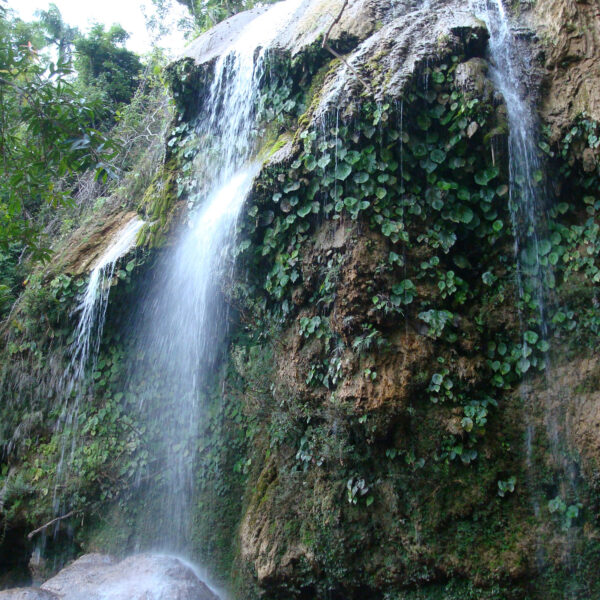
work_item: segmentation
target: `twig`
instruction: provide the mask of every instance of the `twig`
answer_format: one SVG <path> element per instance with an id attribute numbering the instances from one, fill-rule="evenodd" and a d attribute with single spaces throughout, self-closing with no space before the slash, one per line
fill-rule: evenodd
<path id="1" fill-rule="evenodd" d="M 331 24 L 326 33 L 321 47 L 326 48 L 328 40 L 333 28 L 340 20 L 344 11 L 348 4 L 349 0 L 344 0 L 343 4 L 337 16 Z"/>
<path id="2" fill-rule="evenodd" d="M 57 517 L 52 520 L 44 525 L 29 533 L 27 537 L 29 541 L 37 534 L 45 530 L 54 524 L 60 521 L 68 518 L 74 515 L 76 511 L 73 510 L 63 516 Z"/>
<path id="3" fill-rule="evenodd" d="M 337 16 L 330 25 L 325 35 L 322 43 L 322 47 L 344 63 L 348 69 L 350 69 L 365 88 L 370 89 L 370 85 L 365 81 L 354 67 L 341 55 L 329 45 L 329 37 L 334 27 L 340 20 L 344 11 L 347 7 L 349 0 L 344 0 L 343 4 Z"/>

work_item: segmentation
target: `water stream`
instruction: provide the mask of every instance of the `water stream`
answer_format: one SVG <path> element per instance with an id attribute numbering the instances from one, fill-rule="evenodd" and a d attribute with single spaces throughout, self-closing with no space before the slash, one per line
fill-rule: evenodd
<path id="1" fill-rule="evenodd" d="M 542 341 L 549 341 L 548 310 L 550 295 L 554 285 L 554 273 L 547 256 L 549 249 L 545 191 L 543 185 L 543 167 L 537 146 L 539 135 L 537 119 L 525 88 L 531 67 L 528 54 L 519 47 L 502 0 L 470 0 L 471 10 L 485 22 L 489 33 L 490 77 L 506 103 L 509 129 L 509 147 L 510 189 L 509 206 L 512 220 L 519 300 L 531 310 L 532 318 L 526 323 L 520 311 L 523 351 L 523 359 L 527 360 L 530 355 L 526 330 L 536 327 L 531 321 L 536 320 Z M 544 411 L 545 432 L 549 440 L 560 489 L 558 499 L 562 495 L 578 498 L 575 467 L 562 448 L 566 442 L 560 410 L 551 400 L 549 391 Z M 527 406 L 525 410 L 526 434 L 525 444 L 527 465 L 530 479 L 535 475 L 533 457 L 536 429 L 531 416 L 540 410 L 537 406 Z M 547 499 L 531 480 L 533 510 L 538 515 Z M 551 364 L 547 357 L 544 364 L 547 389 L 551 388 Z M 543 549 L 539 548 L 538 562 L 543 563 Z M 570 532 L 568 541 L 572 546 L 574 533 Z M 570 598 L 569 591 L 565 590 L 565 598 Z M 579 504 L 568 508 L 579 510 Z"/>
<path id="2" fill-rule="evenodd" d="M 547 339 L 548 330 L 546 318 L 547 291 L 552 279 L 552 269 L 543 255 L 543 241 L 546 229 L 545 193 L 542 184 L 542 170 L 537 143 L 539 139 L 538 122 L 526 89 L 526 84 L 531 67 L 527 53 L 518 45 L 502 0 L 471 0 L 471 7 L 477 16 L 485 22 L 489 32 L 490 76 L 496 88 L 504 98 L 507 111 L 509 131 L 509 205 L 514 235 L 514 250 L 517 266 L 517 284 L 520 298 L 535 309 L 539 318 L 540 328 L 543 339 Z"/>
<path id="3" fill-rule="evenodd" d="M 277 34 L 293 16 L 302 0 L 287 0 L 273 6 L 253 20 L 216 62 L 213 81 L 196 127 L 196 134 L 202 141 L 202 148 L 193 166 L 192 197 L 196 207 L 172 248 L 165 253 L 155 272 L 155 281 L 144 303 L 143 312 L 136 328 L 138 354 L 141 358 L 133 367 L 128 390 L 137 397 L 141 411 L 150 411 L 149 422 L 159 423 L 160 446 L 152 450 L 162 476 L 162 491 L 154 501 L 158 505 L 147 519 L 145 536 L 152 546 L 174 552 L 189 551 L 192 511 L 194 500 L 194 471 L 199 431 L 202 423 L 203 399 L 209 393 L 227 330 L 228 310 L 221 294 L 221 285 L 230 279 L 233 266 L 232 253 L 237 218 L 258 169 L 254 156 L 257 150 L 259 136 L 255 112 L 268 49 Z"/>
<path id="4" fill-rule="evenodd" d="M 99 258 L 90 273 L 87 286 L 78 299 L 74 314 L 79 315 L 72 343 L 69 348 L 70 360 L 59 384 L 60 396 L 63 400 L 62 412 L 56 426 L 60 434 L 60 454 L 55 485 L 54 500 L 54 510 L 58 516 L 60 510 L 58 488 L 64 483 L 75 447 L 77 439 L 77 425 L 80 403 L 85 390 L 86 375 L 93 370 L 97 358 L 105 320 L 111 285 L 114 276 L 116 264 L 135 244 L 137 235 L 144 223 L 140 218 L 134 217 L 118 232 Z"/>

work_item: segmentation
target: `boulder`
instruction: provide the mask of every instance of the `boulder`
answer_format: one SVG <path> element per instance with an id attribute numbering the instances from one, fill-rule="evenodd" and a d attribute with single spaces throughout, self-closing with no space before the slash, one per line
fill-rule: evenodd
<path id="1" fill-rule="evenodd" d="M 143 554 L 130 557 L 120 562 L 109 556 L 98 554 L 90 554 L 82 557 L 61 571 L 54 577 L 43 584 L 40 589 L 30 588 L 0 592 L 0 600 L 220 600 L 206 584 L 201 581 L 192 568 L 179 559 L 163 555 Z"/>
<path id="2" fill-rule="evenodd" d="M 59 597 L 52 593 L 41 589 L 31 588 L 19 588 L 5 591 L 0 591 L 0 600 L 59 600 Z"/>

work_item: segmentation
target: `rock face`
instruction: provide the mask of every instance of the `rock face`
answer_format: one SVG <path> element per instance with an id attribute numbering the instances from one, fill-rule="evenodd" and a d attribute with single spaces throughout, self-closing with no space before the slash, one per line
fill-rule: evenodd
<path id="1" fill-rule="evenodd" d="M 551 381 L 547 381 L 547 386 L 534 391 L 533 395 L 537 404 L 545 407 L 544 416 L 546 427 L 561 439 L 568 439 L 570 447 L 576 451 L 581 460 L 581 468 L 588 483 L 596 489 L 600 489 L 600 363 L 595 357 L 582 360 L 571 361 L 553 370 Z"/>
<path id="2" fill-rule="evenodd" d="M 482 49 L 488 36 L 485 28 L 472 14 L 464 3 L 446 0 L 440 0 L 424 3 L 406 0 L 388 4 L 377 0 L 350 0 L 342 12 L 344 0 L 304 0 L 294 6 L 294 14 L 289 23 L 272 42 L 270 47 L 295 57 L 317 43 L 328 33 L 328 44 L 345 57 L 328 73 L 319 96 L 319 100 L 312 108 L 312 117 L 321 117 L 335 106 L 344 106 L 348 112 L 351 99 L 367 93 L 379 100 L 400 95 L 407 82 L 424 61 L 432 60 L 451 47 L 466 46 L 469 53 L 474 45 Z M 239 39 L 246 26 L 252 26 L 252 21 L 265 12 L 263 7 L 234 16 L 218 25 L 190 45 L 183 56 L 194 61 L 198 65 L 208 64 Z"/>
<path id="3" fill-rule="evenodd" d="M 0 592 L 0 599 L 7 600 L 219 600 L 217 596 L 199 579 L 192 569 L 176 558 L 166 556 L 145 554 L 130 557 L 120 562 L 109 556 L 98 554 L 89 554 L 82 557 L 43 584 L 39 590 L 31 588 Z"/>
<path id="4" fill-rule="evenodd" d="M 92 228 L 85 226 L 73 233 L 73 240 L 63 255 L 58 258 L 65 264 L 64 271 L 73 275 L 79 275 L 93 268 L 95 263 L 121 229 L 138 216 L 135 211 L 114 213 L 103 222 L 98 223 Z"/>
<path id="5" fill-rule="evenodd" d="M 586 111 L 593 119 L 600 120 L 600 62 L 598 58 L 600 51 L 600 6 L 596 1 L 558 0 L 540 0 L 536 5 L 533 18 L 543 44 L 546 55 L 545 60 L 546 75 L 545 82 L 546 89 L 541 107 L 543 119 L 552 125 L 555 138 L 568 126 L 579 113 Z"/>
<path id="6" fill-rule="evenodd" d="M 291 7 L 293 14 L 288 26 L 281 31 L 273 42 L 272 46 L 290 51 L 292 55 L 296 55 L 324 35 L 343 6 L 343 0 L 302 0 Z M 253 21 L 268 9 L 262 7 L 241 13 L 219 24 L 196 40 L 187 47 L 182 57 L 192 58 L 198 65 L 210 62 L 225 51 L 238 39 L 246 26 L 250 26 Z M 340 20 L 331 31 L 330 39 L 333 44 L 342 37 L 361 41 L 374 31 L 376 19 L 380 18 L 386 10 L 381 8 L 381 3 L 374 0 L 350 0 L 350 1 Z"/>

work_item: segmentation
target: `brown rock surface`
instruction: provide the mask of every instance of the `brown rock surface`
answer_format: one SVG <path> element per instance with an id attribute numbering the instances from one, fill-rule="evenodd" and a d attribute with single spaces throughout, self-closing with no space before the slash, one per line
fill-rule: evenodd
<path id="1" fill-rule="evenodd" d="M 90 270 L 117 233 L 127 224 L 136 217 L 137 213 L 130 211 L 115 213 L 107 216 L 105 220 L 94 224 L 94 228 L 90 230 L 89 225 L 82 227 L 73 234 L 69 247 L 56 259 L 64 265 L 63 271 L 73 275 L 78 275 Z"/>
<path id="2" fill-rule="evenodd" d="M 546 48 L 546 89 L 543 95 L 541 110 L 543 119 L 552 125 L 553 137 L 557 138 L 571 123 L 578 114 L 585 110 L 593 119 L 600 120 L 600 4 L 593 0 L 586 1 L 568 0 L 538 0 L 533 18 Z"/>
<path id="3" fill-rule="evenodd" d="M 533 384 L 525 383 L 519 388 L 519 395 L 526 400 L 529 407 L 532 424 L 548 438 L 551 448 L 545 459 L 548 466 L 568 471 L 572 460 L 578 460 L 585 480 L 595 489 L 600 489 L 600 361 L 596 358 L 574 358 L 560 365 L 551 365 L 546 377 Z M 561 449 L 563 444 L 567 446 L 572 456 Z"/>
<path id="4" fill-rule="evenodd" d="M 600 362 L 596 359 L 581 359 L 569 363 L 556 369 L 551 372 L 552 381 L 548 391 L 549 407 L 546 416 L 549 431 L 556 430 L 561 438 L 566 438 L 581 458 L 586 479 L 596 486 L 600 486 Z M 562 418 L 561 407 L 566 407 L 566 418 Z"/>

